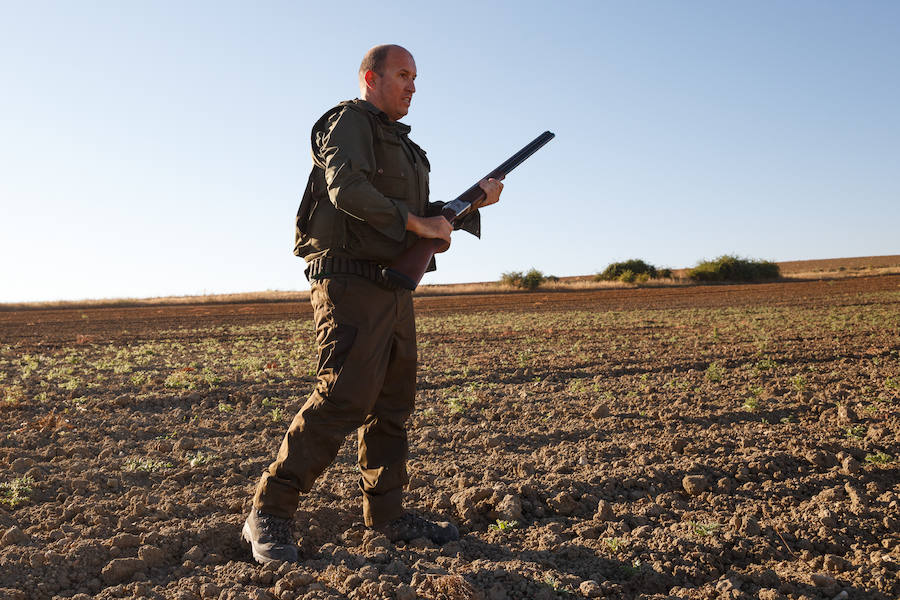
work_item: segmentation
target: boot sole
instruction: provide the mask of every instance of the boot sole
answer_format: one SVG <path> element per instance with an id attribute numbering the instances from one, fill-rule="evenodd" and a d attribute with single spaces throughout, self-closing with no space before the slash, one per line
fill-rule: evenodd
<path id="1" fill-rule="evenodd" d="M 258 554 L 251 540 L 252 536 L 248 524 L 245 522 L 242 528 L 240 540 L 249 545 L 253 557 L 256 562 L 260 564 L 265 564 L 273 561 L 259 554 Z"/>

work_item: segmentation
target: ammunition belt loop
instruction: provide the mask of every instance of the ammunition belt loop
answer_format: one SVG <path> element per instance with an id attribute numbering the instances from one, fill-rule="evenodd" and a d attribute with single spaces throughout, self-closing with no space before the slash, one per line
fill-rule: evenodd
<path id="1" fill-rule="evenodd" d="M 376 263 L 339 257 L 325 256 L 316 259 L 310 262 L 304 272 L 307 278 L 311 282 L 323 279 L 333 275 L 354 275 L 362 277 L 371 281 L 386 289 L 393 290 L 397 289 L 396 285 L 392 283 L 384 276 L 382 267 Z"/>

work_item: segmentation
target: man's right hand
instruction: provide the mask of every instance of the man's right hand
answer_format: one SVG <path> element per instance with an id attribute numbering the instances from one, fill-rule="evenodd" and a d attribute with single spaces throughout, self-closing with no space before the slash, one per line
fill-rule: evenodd
<path id="1" fill-rule="evenodd" d="M 452 224 L 444 217 L 439 215 L 432 217 L 420 217 L 411 213 L 408 216 L 406 229 L 423 238 L 431 238 L 442 239 L 449 245 L 453 228 Z"/>

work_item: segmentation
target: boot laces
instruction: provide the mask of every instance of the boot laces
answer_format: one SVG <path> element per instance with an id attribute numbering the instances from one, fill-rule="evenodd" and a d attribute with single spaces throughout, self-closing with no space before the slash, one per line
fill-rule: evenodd
<path id="1" fill-rule="evenodd" d="M 293 544 L 290 524 L 291 520 L 264 513 L 257 513 L 259 529 L 269 536 L 278 543 L 285 544 Z"/>

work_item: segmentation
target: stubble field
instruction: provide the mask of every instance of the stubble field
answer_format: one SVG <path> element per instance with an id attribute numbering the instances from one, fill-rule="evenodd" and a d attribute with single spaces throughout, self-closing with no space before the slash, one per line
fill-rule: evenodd
<path id="1" fill-rule="evenodd" d="M 256 566 L 237 539 L 254 484 L 313 383 L 314 343 L 309 307 L 297 303 L 0 311 L 0 598 L 175 598 L 180 599 L 503 598 L 888 599 L 900 598 L 900 418 L 900 274 L 825 281 L 654 289 L 624 289 L 418 298 L 420 370 L 416 411 L 410 423 L 411 456 L 408 506 L 428 516 L 450 518 L 460 525 L 462 540 L 439 548 L 422 541 L 395 545 L 362 527 L 352 435 L 313 492 L 303 498 L 295 523 L 304 559 L 297 565 Z"/>

